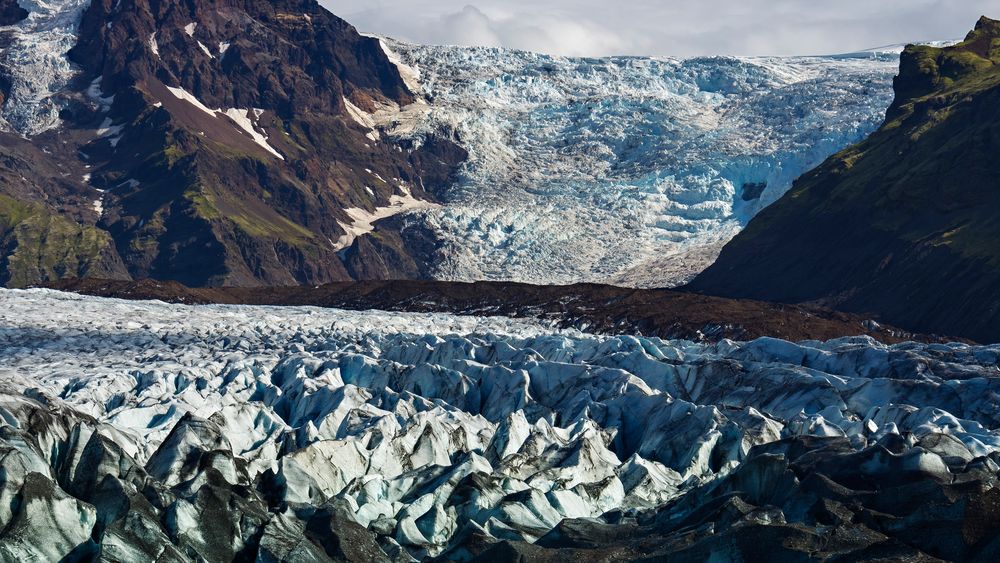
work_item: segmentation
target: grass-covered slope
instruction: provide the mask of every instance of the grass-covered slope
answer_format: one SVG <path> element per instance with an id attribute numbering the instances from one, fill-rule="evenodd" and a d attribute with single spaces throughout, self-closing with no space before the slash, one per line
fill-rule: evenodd
<path id="1" fill-rule="evenodd" d="M 79 224 L 62 216 L 49 212 L 40 204 L 22 202 L 0 194 L 0 284 L 10 287 L 23 287 L 40 281 L 52 281 L 68 277 L 85 277 L 120 276 L 122 268 L 114 248 L 112 239 L 108 233 L 94 227 Z"/>
<path id="2" fill-rule="evenodd" d="M 900 73 L 895 82 L 896 98 L 881 129 L 866 140 L 835 155 L 818 168 L 801 178 L 787 195 L 757 216 L 724 250 L 718 261 L 691 284 L 693 290 L 719 295 L 791 302 L 820 300 L 846 310 L 875 313 L 886 320 L 913 330 L 960 335 L 980 340 L 1000 341 L 1000 22 L 983 17 L 963 43 L 950 47 L 908 46 L 902 56 Z"/>
<path id="3" fill-rule="evenodd" d="M 112 237 L 96 225 L 100 214 L 95 201 L 95 191 L 84 184 L 82 177 L 87 170 L 82 163 L 75 164 L 74 131 L 32 142 L 12 133 L 0 132 L 0 286 L 18 287 L 70 277 L 110 277 L 116 279 L 129 279 L 125 265 L 117 252 Z"/>

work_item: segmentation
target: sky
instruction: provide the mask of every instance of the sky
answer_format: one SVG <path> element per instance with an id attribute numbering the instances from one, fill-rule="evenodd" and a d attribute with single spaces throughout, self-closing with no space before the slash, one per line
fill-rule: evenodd
<path id="1" fill-rule="evenodd" d="M 427 44 L 501 46 L 567 56 L 641 55 L 686 57 L 704 55 L 796 55 L 835 54 L 900 43 L 963 38 L 982 14 L 1000 19 L 1000 0 L 632 0 L 624 3 L 618 0 L 319 0 L 324 6 L 365 32 L 381 34 L 408 41 Z"/>

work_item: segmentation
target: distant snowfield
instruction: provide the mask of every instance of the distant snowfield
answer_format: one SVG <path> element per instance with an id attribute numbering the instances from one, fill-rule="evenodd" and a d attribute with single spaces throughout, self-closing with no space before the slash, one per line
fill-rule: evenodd
<path id="1" fill-rule="evenodd" d="M 635 286 L 680 285 L 708 266 L 754 214 L 783 195 L 795 179 L 837 151 L 864 138 L 880 124 L 892 98 L 892 79 L 897 70 L 899 48 L 889 47 L 851 55 L 791 58 L 702 58 L 685 60 L 635 57 L 571 59 L 503 49 L 418 46 L 382 39 L 383 45 L 411 84 L 419 87 L 431 107 L 426 119 L 404 138 L 436 133 L 457 139 L 471 154 L 458 181 L 441 195 L 447 205 L 409 215 L 434 230 L 444 242 L 435 275 L 448 280 L 509 280 L 540 283 L 609 282 Z"/>
<path id="2" fill-rule="evenodd" d="M 194 477 L 182 462 L 209 445 L 246 462 L 246 474 L 213 461 L 230 483 L 254 486 L 254 477 L 269 472 L 283 487 L 260 493 L 281 496 L 273 501 L 318 505 L 341 498 L 357 522 L 376 531 L 385 551 L 405 550 L 418 557 L 441 552 L 462 528 L 472 525 L 496 537 L 534 541 L 566 517 L 599 517 L 610 510 L 654 507 L 739 467 L 752 446 L 796 435 L 847 436 L 858 449 L 897 433 L 910 445 L 933 433 L 954 437 L 947 453 L 915 448 L 921 467 L 946 467 L 939 455 L 977 457 L 1000 451 L 1000 346 L 930 345 L 883 346 L 863 337 L 795 344 L 774 339 L 709 345 L 625 336 L 595 336 L 528 320 L 319 309 L 234 306 L 187 306 L 99 299 L 44 290 L 0 291 L 0 425 L 21 425 L 25 406 L 42 400 L 49 412 L 97 422 L 96 430 L 169 487 Z M 18 462 L 44 472 L 51 462 L 27 442 L 0 442 L 31 461 Z M 70 421 L 53 425 L 40 440 L 55 452 L 72 435 Z M 210 422 L 189 427 L 165 445 L 164 439 L 188 412 Z M 178 520 L 178 535 L 188 537 L 187 523 Z M 87 523 L 73 512 L 73 527 Z"/>

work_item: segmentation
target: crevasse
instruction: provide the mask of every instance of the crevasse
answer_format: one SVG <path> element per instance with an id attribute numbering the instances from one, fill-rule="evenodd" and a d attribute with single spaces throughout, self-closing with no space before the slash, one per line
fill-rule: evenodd
<path id="1" fill-rule="evenodd" d="M 273 506 L 322 506 L 335 501 L 348 508 L 351 519 L 377 533 L 383 550 L 421 557 L 442 552 L 470 526 L 497 538 L 533 542 L 567 518 L 596 518 L 618 509 L 634 515 L 690 493 L 743 468 L 753 447 L 797 436 L 839 436 L 859 451 L 894 437 L 906 442 L 909 458 L 927 463 L 944 483 L 952 477 L 943 459 L 968 461 L 1000 452 L 1000 378 L 996 378 L 1000 347 L 905 343 L 887 347 L 866 337 L 795 343 L 774 339 L 706 344 L 623 335 L 605 336 L 555 329 L 536 320 L 303 308 L 174 305 L 95 298 L 38 290 L 0 290 L 0 443 L 10 475 L 17 475 L 19 464 L 52 478 L 53 470 L 42 452 L 68 451 L 70 428 L 90 426 L 167 489 L 182 491 L 206 466 L 189 461 L 211 453 L 220 479 L 270 497 Z M 197 538 L 203 526 L 195 518 L 172 523 L 177 538 Z M 177 512 L 192 512 L 195 495 L 171 494 Z M 16 440 L 16 431 L 33 418 L 34 440 Z M 87 523 L 73 511 L 73 526 Z M 101 472 L 120 466 L 104 463 Z M 946 438 L 950 446 L 931 445 Z"/>

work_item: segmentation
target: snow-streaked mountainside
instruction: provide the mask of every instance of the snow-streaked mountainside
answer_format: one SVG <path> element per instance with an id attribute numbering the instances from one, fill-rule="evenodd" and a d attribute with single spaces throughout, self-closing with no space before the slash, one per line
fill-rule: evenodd
<path id="1" fill-rule="evenodd" d="M 241 551 L 302 560 L 329 547 L 321 535 L 370 530 L 378 540 L 361 560 L 383 560 L 385 552 L 402 560 L 444 552 L 461 561 L 469 536 L 536 542 L 568 517 L 587 525 L 626 523 L 660 511 L 657 521 L 680 522 L 688 499 L 716 493 L 737 478 L 770 487 L 763 460 L 750 449 L 797 436 L 837 437 L 844 456 L 869 456 L 851 465 L 854 476 L 923 475 L 943 483 L 980 465 L 995 473 L 1000 441 L 1000 346 L 878 344 L 866 338 L 796 344 L 772 339 L 715 345 L 559 331 L 534 321 L 299 308 L 173 305 L 98 299 L 44 290 L 2 291 L 0 297 L 0 443 L 6 477 L 0 481 L 0 521 L 13 522 L 0 539 L 0 558 L 99 550 L 112 560 L 228 560 Z M 356 538 L 344 545 L 368 546 Z"/>
<path id="2" fill-rule="evenodd" d="M 453 133 L 470 154 L 459 181 L 443 195 L 447 205 L 411 216 L 433 229 L 443 241 L 435 271 L 439 278 L 457 280 L 491 279 L 549 283 L 605 281 L 642 286 L 680 284 L 710 264 L 721 248 L 756 212 L 785 194 L 794 179 L 837 151 L 864 138 L 880 124 L 892 99 L 892 78 L 897 69 L 899 48 L 890 47 L 846 56 L 797 58 L 701 58 L 685 60 L 638 58 L 572 59 L 501 49 L 417 46 L 383 39 L 430 102 L 429 117 L 409 135 L 428 131 Z"/>

